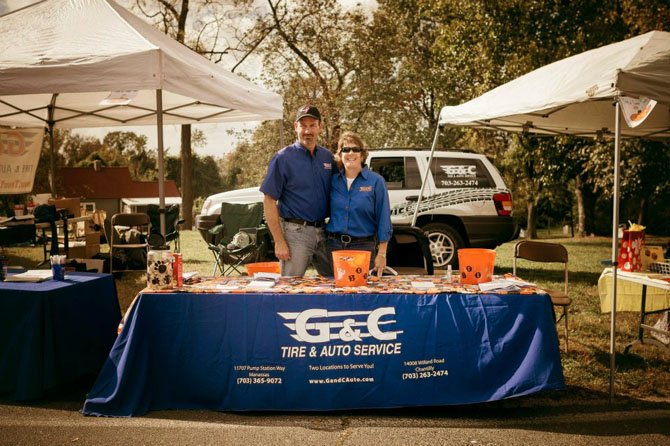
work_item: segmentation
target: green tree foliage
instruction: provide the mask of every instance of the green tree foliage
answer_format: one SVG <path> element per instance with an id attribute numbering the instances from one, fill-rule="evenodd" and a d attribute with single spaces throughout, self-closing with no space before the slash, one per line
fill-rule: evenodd
<path id="1" fill-rule="evenodd" d="M 502 2 L 482 0 L 378 0 L 378 8 L 369 16 L 357 10 L 343 11 L 335 0 L 296 1 L 266 0 L 256 23 L 245 37 L 244 50 L 262 56 L 266 78 L 285 98 L 286 119 L 281 133 L 286 144 L 293 138 L 292 115 L 299 104 L 312 101 L 323 110 L 327 129 L 322 142 L 332 147 L 338 128 L 358 131 L 372 147 L 427 146 L 431 143 L 441 106 L 459 104 L 541 66 L 580 52 L 656 29 L 667 29 L 670 23 L 670 8 L 665 0 L 638 2 L 631 0 L 574 1 L 512 0 Z M 527 213 L 529 202 L 535 210 L 556 216 L 577 214 L 580 234 L 595 230 L 594 217 L 611 190 L 612 143 L 570 138 L 514 138 L 507 134 L 447 128 L 439 139 L 441 147 L 469 147 L 490 156 L 502 169 L 516 197 L 518 214 Z M 640 208 L 634 214 L 641 219 L 644 208 L 667 193 L 653 185 L 666 182 L 656 172 L 663 172 L 664 159 L 653 158 L 652 144 L 640 141 L 629 147 L 623 161 L 631 177 L 623 177 L 622 192 Z M 226 189 L 260 183 L 262 168 L 246 172 L 260 148 L 274 147 L 275 136 L 262 125 L 251 143 L 245 143 L 226 159 Z"/>
<path id="2" fill-rule="evenodd" d="M 157 155 L 154 151 L 147 149 L 147 137 L 144 135 L 138 135 L 132 132 L 113 131 L 107 134 L 103 140 L 104 145 L 109 148 L 110 152 L 107 159 L 108 165 L 126 165 L 130 168 L 131 174 L 135 179 L 148 181 L 157 179 Z"/>
<path id="3" fill-rule="evenodd" d="M 193 177 L 193 190 L 195 196 L 201 198 L 220 192 L 224 186 L 224 183 L 216 159 L 211 156 L 200 156 L 195 154 L 193 158 L 193 170 L 198 174 Z M 175 181 L 178 187 L 181 187 L 181 159 L 178 157 L 168 156 L 166 159 L 166 178 Z"/>
<path id="4" fill-rule="evenodd" d="M 222 190 L 230 190 L 238 188 L 259 186 L 265 176 L 270 159 L 282 147 L 276 144 L 276 134 L 279 123 L 270 121 L 262 123 L 252 136 L 251 142 L 244 142 L 238 145 L 235 151 L 228 153 L 222 160 L 221 165 L 224 181 Z"/>

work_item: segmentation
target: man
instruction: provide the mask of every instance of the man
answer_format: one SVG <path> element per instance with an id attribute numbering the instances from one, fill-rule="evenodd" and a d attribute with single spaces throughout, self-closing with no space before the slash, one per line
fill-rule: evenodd
<path id="1" fill-rule="evenodd" d="M 260 189 L 264 194 L 264 207 L 266 221 L 275 242 L 275 255 L 280 260 L 282 276 L 303 276 L 309 265 L 313 264 L 319 274 L 330 275 L 331 268 L 325 247 L 324 220 L 329 214 L 329 205 L 333 159 L 333 155 L 328 149 L 317 145 L 318 136 L 323 129 L 320 111 L 315 107 L 306 105 L 299 109 L 294 123 L 297 139 L 295 143 L 280 150 L 270 161 L 266 177 Z"/>

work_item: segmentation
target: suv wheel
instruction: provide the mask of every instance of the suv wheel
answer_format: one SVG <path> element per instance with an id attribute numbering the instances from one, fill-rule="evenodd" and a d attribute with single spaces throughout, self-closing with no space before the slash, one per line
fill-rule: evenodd
<path id="1" fill-rule="evenodd" d="M 422 227 L 422 229 L 427 235 L 435 268 L 446 268 L 450 263 L 453 267 L 457 267 L 458 262 L 457 251 L 465 246 L 463 239 L 459 232 L 451 226 L 441 223 L 432 223 Z"/>

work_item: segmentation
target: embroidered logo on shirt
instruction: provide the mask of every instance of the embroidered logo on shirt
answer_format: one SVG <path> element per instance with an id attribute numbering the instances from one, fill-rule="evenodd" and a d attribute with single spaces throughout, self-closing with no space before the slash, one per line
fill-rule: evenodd
<path id="1" fill-rule="evenodd" d="M 324 169 L 328 170 L 332 170 L 332 164 L 330 163 L 323 163 Z"/>
<path id="2" fill-rule="evenodd" d="M 369 186 L 360 186 L 359 191 L 362 192 L 370 192 L 372 191 L 372 187 L 371 185 Z"/>

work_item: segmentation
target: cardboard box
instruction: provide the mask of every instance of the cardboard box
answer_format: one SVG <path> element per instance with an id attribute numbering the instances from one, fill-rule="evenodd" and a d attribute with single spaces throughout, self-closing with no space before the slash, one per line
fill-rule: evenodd
<path id="1" fill-rule="evenodd" d="M 95 231 L 85 234 L 83 240 L 73 241 L 69 241 L 68 248 L 68 258 L 91 258 L 100 252 L 100 231 Z M 64 249 L 61 244 L 61 252 L 64 253 Z"/>
<path id="2" fill-rule="evenodd" d="M 100 249 L 100 244 L 96 245 L 91 245 L 73 246 L 69 247 L 69 251 L 68 258 L 91 258 L 99 253 Z"/>
<path id="3" fill-rule="evenodd" d="M 663 246 L 646 245 L 641 249 L 641 256 L 642 270 L 647 272 L 650 268 L 650 265 L 656 262 L 663 262 L 664 258 Z"/>
<path id="4" fill-rule="evenodd" d="M 92 231 L 86 233 L 84 238 L 87 246 L 98 245 L 99 247 L 100 241 L 100 231 Z"/>
<path id="5" fill-rule="evenodd" d="M 91 272 L 103 273 L 104 260 L 100 259 L 94 259 L 77 258 L 73 259 L 78 263 L 82 263 L 85 264 L 88 271 Z"/>
<path id="6" fill-rule="evenodd" d="M 48 203 L 49 204 L 55 205 L 57 209 L 67 209 L 69 215 L 73 215 L 75 217 L 81 216 L 80 198 L 49 198 Z"/>

